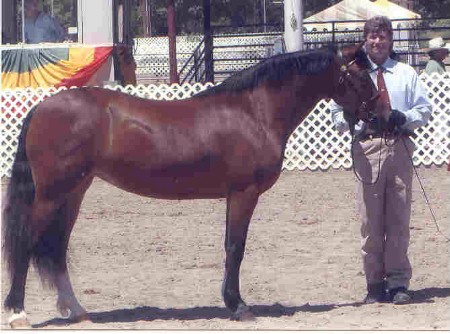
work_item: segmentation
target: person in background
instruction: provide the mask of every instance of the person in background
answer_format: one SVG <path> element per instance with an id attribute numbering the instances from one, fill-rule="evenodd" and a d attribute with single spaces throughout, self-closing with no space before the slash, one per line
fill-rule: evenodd
<path id="1" fill-rule="evenodd" d="M 429 75 L 433 73 L 443 74 L 446 70 L 445 68 L 444 59 L 449 55 L 450 49 L 450 43 L 445 44 L 445 43 L 442 37 L 437 37 L 429 40 L 429 47 L 427 50 L 428 56 L 429 54 L 430 59 L 427 63 L 425 68 L 425 72 Z"/>
<path id="2" fill-rule="evenodd" d="M 276 39 L 275 38 L 274 44 L 268 48 L 267 47 L 266 53 L 266 57 L 271 57 L 276 55 L 285 53 L 286 51 L 286 46 L 284 40 L 284 39 L 282 36 Z"/>
<path id="3" fill-rule="evenodd" d="M 25 26 L 25 43 L 36 44 L 34 43 L 51 42 L 63 42 L 66 36 L 64 29 L 55 18 L 39 10 L 39 0 L 26 0 L 24 6 Z"/>
<path id="4" fill-rule="evenodd" d="M 414 69 L 410 66 L 391 58 L 393 47 L 393 31 L 391 21 L 385 16 L 375 16 L 365 23 L 363 33 L 365 41 L 364 47 L 372 68 L 369 72 L 380 94 L 377 104 L 381 107 L 377 117 L 368 123 L 348 119 L 352 125 L 347 122 L 348 117 L 344 116 L 342 107 L 332 101 L 330 106 L 333 122 L 339 133 L 354 128 L 354 137 L 352 155 L 356 178 L 356 206 L 361 218 L 361 249 L 367 288 L 367 294 L 363 302 L 370 303 L 388 301 L 398 304 L 410 303 L 411 298 L 408 292 L 412 271 L 407 252 L 409 247 L 413 167 L 411 158 L 414 150 L 414 143 L 410 137 L 415 129 L 426 124 L 430 117 L 432 107 L 427 97 L 427 93 Z"/>

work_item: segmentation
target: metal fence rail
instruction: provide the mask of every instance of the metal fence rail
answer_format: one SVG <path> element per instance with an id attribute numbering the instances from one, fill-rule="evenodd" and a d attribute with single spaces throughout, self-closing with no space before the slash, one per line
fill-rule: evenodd
<path id="1" fill-rule="evenodd" d="M 276 39 L 282 36 L 281 26 L 266 26 L 265 32 L 261 25 L 247 25 L 238 27 L 222 26 L 213 26 L 213 56 L 214 78 L 217 83 L 233 73 L 249 67 L 257 63 L 271 54 L 271 49 Z M 450 22 L 449 18 L 441 19 L 403 19 L 393 20 L 394 34 L 394 49 L 399 59 L 411 65 L 419 71 L 423 69 L 428 58 L 425 50 L 428 40 L 436 35 L 441 35 L 445 38 L 450 38 L 450 24 L 438 24 L 435 22 Z M 168 82 L 169 74 L 168 42 L 167 37 L 135 38 L 136 49 L 134 54 L 138 64 L 137 73 L 139 83 L 145 83 Z M 360 42 L 363 38 L 362 32 L 365 21 L 361 20 L 355 21 L 345 21 L 303 22 L 305 49 L 312 49 L 324 46 L 330 43 L 341 45 Z M 177 36 L 177 57 L 180 71 L 188 62 L 190 67 L 201 67 L 201 62 L 196 64 L 188 59 L 193 57 L 194 51 L 204 36 Z M 198 81 L 203 82 L 201 76 Z"/>

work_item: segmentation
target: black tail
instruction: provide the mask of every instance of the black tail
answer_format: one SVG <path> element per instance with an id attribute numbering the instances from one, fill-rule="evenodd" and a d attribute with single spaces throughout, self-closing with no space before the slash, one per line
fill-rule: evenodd
<path id="1" fill-rule="evenodd" d="M 33 108 L 28 114 L 23 122 L 22 129 L 18 141 L 18 146 L 6 195 L 4 205 L 2 216 L 3 250 L 3 255 L 8 266 L 8 270 L 12 278 L 13 274 L 18 270 L 28 268 L 28 264 L 31 254 L 32 241 L 31 237 L 31 233 L 27 224 L 30 213 L 31 206 L 33 202 L 35 194 L 35 188 L 25 147 L 28 128 L 35 108 Z"/>
<path id="2" fill-rule="evenodd" d="M 42 280 L 49 280 L 50 284 L 54 283 L 52 279 L 55 273 L 64 269 L 66 264 L 66 253 L 68 240 L 65 221 L 67 213 L 67 202 L 63 201 L 60 206 L 48 217 L 47 226 L 33 241 L 33 225 L 30 221 L 30 215 L 35 195 L 35 186 L 25 148 L 27 131 L 35 108 L 33 108 L 25 118 L 19 138 L 18 146 L 7 191 L 3 213 L 3 254 L 12 280 L 14 274 L 26 274 L 31 259 L 37 268 Z"/>

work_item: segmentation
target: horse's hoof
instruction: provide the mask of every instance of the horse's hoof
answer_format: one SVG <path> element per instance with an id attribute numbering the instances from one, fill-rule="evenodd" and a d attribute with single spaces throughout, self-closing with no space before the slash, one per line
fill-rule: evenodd
<path id="1" fill-rule="evenodd" d="M 70 310 L 67 308 L 58 308 L 58 310 L 61 315 L 64 319 L 69 319 L 70 315 Z"/>
<path id="2" fill-rule="evenodd" d="M 232 320 L 241 321 L 254 321 L 257 319 L 256 318 L 248 306 L 244 304 L 245 305 L 239 305 L 237 310 L 234 313 L 232 317 Z"/>
<path id="3" fill-rule="evenodd" d="M 10 317 L 9 322 L 9 324 L 12 329 L 30 329 L 31 325 L 27 318 L 26 313 L 23 311 L 19 313 L 15 313 Z"/>
<path id="4" fill-rule="evenodd" d="M 71 323 L 75 323 L 89 320 L 89 317 L 87 313 L 84 309 L 80 307 L 73 310 L 66 306 L 66 304 L 62 302 L 58 302 L 57 304 L 57 308 L 61 315 L 64 319 Z"/>

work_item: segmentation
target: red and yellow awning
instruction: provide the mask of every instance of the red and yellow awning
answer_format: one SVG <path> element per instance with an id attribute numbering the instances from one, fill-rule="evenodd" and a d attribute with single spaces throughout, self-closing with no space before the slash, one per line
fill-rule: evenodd
<path id="1" fill-rule="evenodd" d="M 65 47 L 48 47 L 31 49 L 27 48 L 18 49 L 2 50 L 2 89 L 26 88 L 27 87 L 36 88 L 40 87 L 81 86 L 85 85 L 93 75 L 106 61 L 112 52 L 112 46 L 88 47 L 82 46 L 78 47 L 70 46 Z"/>

